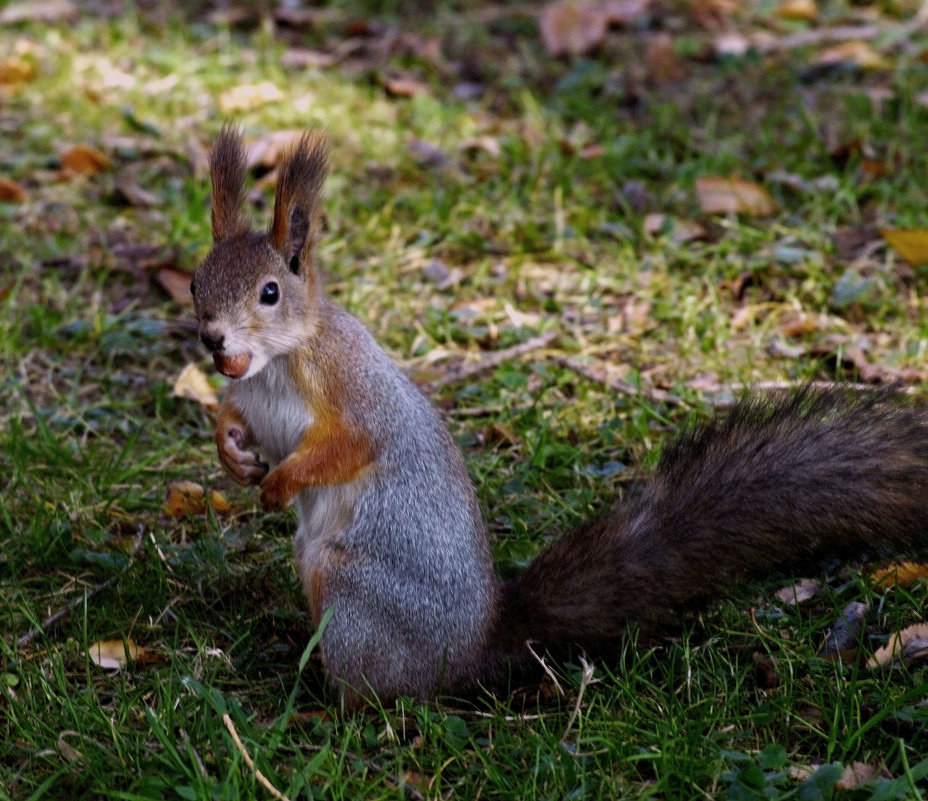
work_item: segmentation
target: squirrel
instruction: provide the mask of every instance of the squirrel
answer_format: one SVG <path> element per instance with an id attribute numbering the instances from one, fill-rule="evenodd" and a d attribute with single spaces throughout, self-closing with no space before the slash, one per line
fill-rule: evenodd
<path id="1" fill-rule="evenodd" d="M 323 294 L 313 251 L 319 235 L 320 194 L 328 168 L 325 136 L 307 131 L 280 164 L 270 231 L 253 231 L 243 214 L 246 161 L 242 134 L 226 124 L 210 152 L 213 248 L 196 271 L 191 285 L 200 339 L 230 383 L 218 413 L 214 436 L 221 464 L 240 485 L 258 485 L 263 508 L 276 511 L 295 504 L 299 523 L 293 540 L 296 565 L 315 625 L 332 609 L 319 641 L 323 666 L 348 708 L 403 695 L 419 698 L 497 688 L 536 667 L 531 642 L 555 654 L 574 647 L 605 654 L 631 624 L 652 631 L 746 577 L 804 565 L 816 557 L 856 554 L 869 546 L 911 547 L 928 533 L 928 410 L 886 393 L 804 389 L 791 394 L 750 396 L 713 420 L 687 427 L 664 447 L 653 475 L 641 490 L 550 545 L 515 579 L 502 583 L 494 572 L 487 531 L 463 458 L 433 405 L 380 348 L 362 323 Z"/>

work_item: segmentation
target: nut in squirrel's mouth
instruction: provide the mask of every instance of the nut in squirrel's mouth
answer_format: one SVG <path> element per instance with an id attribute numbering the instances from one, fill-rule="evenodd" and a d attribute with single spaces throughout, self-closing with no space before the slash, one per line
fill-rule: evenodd
<path id="1" fill-rule="evenodd" d="M 250 366 L 251 358 L 251 353 L 245 353 L 230 355 L 225 355 L 218 353 L 213 354 L 214 365 L 219 372 L 231 378 L 239 378 L 245 374 Z"/>

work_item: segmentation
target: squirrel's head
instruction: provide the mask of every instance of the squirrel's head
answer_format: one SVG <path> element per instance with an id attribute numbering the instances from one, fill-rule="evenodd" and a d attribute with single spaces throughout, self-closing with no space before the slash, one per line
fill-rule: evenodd
<path id="1" fill-rule="evenodd" d="M 240 132 L 228 126 L 222 129 L 210 155 L 213 249 L 196 272 L 191 285 L 201 341 L 212 354 L 218 371 L 237 380 L 255 375 L 276 356 L 288 353 L 312 335 L 318 322 L 319 281 L 312 254 L 318 233 L 319 195 L 327 170 L 326 146 L 322 135 L 306 132 L 279 167 L 273 219 L 269 233 L 252 231 L 242 214 L 246 168 L 244 144 Z"/>

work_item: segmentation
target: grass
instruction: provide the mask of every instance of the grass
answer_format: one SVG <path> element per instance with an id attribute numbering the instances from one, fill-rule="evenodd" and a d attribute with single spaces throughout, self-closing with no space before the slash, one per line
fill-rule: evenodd
<path id="1" fill-rule="evenodd" d="M 815 656 L 839 609 L 854 599 L 873 603 L 867 646 L 924 616 L 925 585 L 877 597 L 856 570 L 834 566 L 826 596 L 797 609 L 771 600 L 778 583 L 740 588 L 657 645 L 627 643 L 585 681 L 581 664 L 560 666 L 564 696 L 547 686 L 478 702 L 410 703 L 339 718 L 307 646 L 313 634 L 290 559 L 291 517 L 261 513 L 254 493 L 235 488 L 217 466 L 207 412 L 172 394 L 173 380 L 188 361 L 207 367 L 190 319 L 150 278 L 159 263 L 192 270 L 208 248 L 208 186 L 197 157 L 221 125 L 220 96 L 237 85 L 271 81 L 284 99 L 234 114 L 250 136 L 313 124 L 328 128 L 334 146 L 321 260 L 333 295 L 364 321 L 400 364 L 435 389 L 478 485 L 503 575 L 527 563 L 545 542 L 642 478 L 668 434 L 741 383 L 857 376 L 844 356 L 856 344 L 873 365 L 923 378 L 927 339 L 924 270 L 906 266 L 867 231 L 869 226 L 925 227 L 924 35 L 902 48 L 880 41 L 890 65 L 876 72 L 813 72 L 814 50 L 718 61 L 695 58 L 708 34 L 680 10 L 675 45 L 686 71 L 676 82 L 638 75 L 628 65 L 645 63 L 650 31 L 614 31 L 597 57 L 554 60 L 544 56 L 532 18 L 504 6 L 482 22 L 448 4 L 414 19 L 400 2 L 383 18 L 338 2 L 322 27 L 292 31 L 218 24 L 197 8 L 185 20 L 137 10 L 111 17 L 83 14 L 67 25 L 36 22 L 0 28 L 0 49 L 33 66 L 32 77 L 2 87 L 0 174 L 26 189 L 26 201 L 0 205 L 0 471 L 0 798 L 266 798 L 256 771 L 290 798 L 716 798 L 828 798 L 836 776 L 856 761 L 885 772 L 842 798 L 905 798 L 925 795 L 928 677 L 924 664 L 869 672 L 863 654 L 842 665 Z M 290 70 L 280 64 L 288 41 L 325 50 L 346 42 L 354 15 L 371 19 L 373 44 L 392 25 L 409 38 L 383 62 L 366 50 L 335 68 Z M 715 173 L 760 180 L 781 208 L 770 218 L 704 216 L 693 191 L 696 178 Z M 448 363 L 510 346 L 546 330 L 558 331 L 555 345 L 466 382 L 441 384 Z M 183 479 L 218 488 L 231 500 L 231 514 L 169 518 L 160 510 L 168 482 Z M 554 355 L 586 360 L 630 383 L 670 390 L 684 406 L 613 392 L 553 360 Z M 702 223 L 708 235 L 694 242 L 643 233 L 644 210 Z M 102 670 L 87 657 L 94 643 L 111 639 L 145 647 L 146 655 L 120 670 Z M 79 142 L 104 152 L 110 167 L 91 176 L 62 175 L 61 153 Z M 413 97 L 390 97 L 379 80 L 386 68 L 408 70 L 428 87 Z M 486 89 L 477 101 L 456 97 L 453 61 Z M 737 18 L 743 28 L 782 26 L 761 4 Z M 20 647 L 16 639 L 71 602 L 71 612 Z M 847 254 L 844 233 L 862 233 L 869 247 Z M 443 63 L 423 55 L 429 36 L 441 39 Z M 127 200 L 126 184 L 151 193 L 147 202 Z M 851 13 L 841 3 L 827 3 L 832 19 Z M 250 196 L 266 214 L 267 188 Z M 223 715 L 255 764 L 248 766 Z"/>

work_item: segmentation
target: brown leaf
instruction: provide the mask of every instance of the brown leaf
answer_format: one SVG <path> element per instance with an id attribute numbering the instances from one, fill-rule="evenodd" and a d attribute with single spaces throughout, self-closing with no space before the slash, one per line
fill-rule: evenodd
<path id="1" fill-rule="evenodd" d="M 832 239 L 837 257 L 848 261 L 856 258 L 873 246 L 874 242 L 879 242 L 880 234 L 873 226 L 843 226 L 836 230 Z M 928 255 L 928 246 L 926 246 L 926 255 Z"/>
<path id="2" fill-rule="evenodd" d="M 928 229 L 884 229 L 879 232 L 893 250 L 911 265 L 915 266 L 928 263 Z"/>
<path id="3" fill-rule="evenodd" d="M 0 202 L 11 203 L 18 203 L 25 202 L 28 196 L 25 189 L 21 185 L 10 179 L 0 177 Z"/>
<path id="4" fill-rule="evenodd" d="M 481 150 L 487 153 L 494 158 L 498 158 L 502 152 L 501 146 L 498 138 L 487 135 L 466 139 L 459 143 L 458 150 L 465 153 Z"/>
<path id="5" fill-rule="evenodd" d="M 868 43 L 861 40 L 851 40 L 827 47 L 820 51 L 815 59 L 816 64 L 822 66 L 829 66 L 843 64 L 848 64 L 868 70 L 884 70 L 889 68 L 889 62 Z"/>
<path id="6" fill-rule="evenodd" d="M 923 638 L 917 637 L 908 641 L 904 648 L 903 655 L 903 659 L 906 664 L 916 661 L 923 661 L 928 660 L 928 637 Z"/>
<path id="7" fill-rule="evenodd" d="M 651 0 L 606 0 L 600 4 L 609 26 L 615 26 L 624 25 L 642 18 L 647 12 L 651 4 Z"/>
<path id="8" fill-rule="evenodd" d="M 269 170 L 276 169 L 285 155 L 293 149 L 304 133 L 302 129 L 284 129 L 267 133 L 247 143 L 246 148 L 246 162 L 249 168 L 259 167 Z"/>
<path id="9" fill-rule="evenodd" d="M 862 762 L 853 762 L 845 768 L 844 776 L 835 784 L 835 789 L 848 790 L 853 789 L 872 780 L 881 774 L 881 765 L 877 764 L 873 765 Z"/>
<path id="10" fill-rule="evenodd" d="M 18 55 L 12 55 L 0 60 L 0 85 L 4 85 L 11 86 L 28 82 L 35 76 L 35 65 L 33 61 L 22 57 Z"/>
<path id="11" fill-rule="evenodd" d="M 702 225 L 695 221 L 686 220 L 660 213 L 651 213 L 646 215 L 643 221 L 642 229 L 645 234 L 656 237 L 668 234 L 672 241 L 679 244 L 694 240 L 703 239 L 707 236 L 707 231 Z"/>
<path id="12" fill-rule="evenodd" d="M 671 83 L 686 78 L 687 69 L 685 64 L 676 51 L 673 38 L 668 32 L 658 32 L 648 39 L 645 58 L 648 78 L 657 83 Z"/>
<path id="13" fill-rule="evenodd" d="M 924 563 L 903 562 L 890 565 L 873 572 L 870 577 L 871 586 L 878 591 L 882 591 L 894 587 L 908 588 L 920 579 L 928 579 L 928 564 Z"/>
<path id="14" fill-rule="evenodd" d="M 190 363 L 183 369 L 174 383 L 173 392 L 174 396 L 196 401 L 209 410 L 217 410 L 219 401 L 217 392 L 206 375 L 197 365 Z"/>
<path id="15" fill-rule="evenodd" d="M 801 603 L 818 595 L 822 590 L 822 586 L 820 582 L 814 580 L 804 579 L 779 589 L 774 595 L 783 603 L 794 605 Z"/>
<path id="16" fill-rule="evenodd" d="M 191 481 L 178 481 L 169 483 L 167 495 L 162 507 L 162 512 L 166 515 L 172 517 L 179 517 L 191 515 L 201 515 L 207 513 L 207 503 L 204 489 L 201 485 Z M 223 496 L 215 490 L 210 494 L 210 503 L 217 514 L 227 513 L 231 508 Z"/>
<path id="17" fill-rule="evenodd" d="M 818 16 L 818 9 L 816 0 L 782 0 L 776 11 L 777 16 L 784 19 L 807 21 L 811 22 L 816 20 Z"/>
<path id="18" fill-rule="evenodd" d="M 777 662 L 776 658 L 768 654 L 763 654 L 755 651 L 752 655 L 754 666 L 755 679 L 760 687 L 764 689 L 771 689 L 779 685 L 779 679 L 776 668 Z"/>
<path id="19" fill-rule="evenodd" d="M 264 105 L 285 99 L 285 94 L 275 85 L 267 80 L 257 84 L 244 84 L 233 87 L 220 94 L 218 102 L 221 113 L 227 116 L 255 109 Z"/>
<path id="20" fill-rule="evenodd" d="M 542 40 L 547 51 L 551 56 L 572 55 L 585 55 L 601 45 L 606 36 L 610 15 L 602 4 L 588 0 L 559 0 L 544 6 L 540 13 L 538 22 Z"/>
<path id="21" fill-rule="evenodd" d="M 845 346 L 841 352 L 843 363 L 852 367 L 857 373 L 860 380 L 866 383 L 881 383 L 885 384 L 916 383 L 924 379 L 924 372 L 916 368 L 896 368 L 886 365 L 874 364 L 869 361 L 863 349 L 857 346 Z"/>
<path id="22" fill-rule="evenodd" d="M 75 18 L 77 14 L 77 7 L 69 0 L 25 0 L 25 2 L 14 3 L 8 6 L 0 12 L 0 25 L 11 25 L 26 22 L 44 22 L 49 23 L 66 21 Z"/>
<path id="23" fill-rule="evenodd" d="M 701 210 L 709 214 L 726 214 L 741 213 L 757 216 L 769 216 L 777 212 L 778 208 L 776 201 L 765 188 L 757 183 L 738 178 L 730 178 L 714 176 L 706 176 L 696 179 L 696 190 Z"/>
<path id="24" fill-rule="evenodd" d="M 389 95 L 396 97 L 413 97 L 427 92 L 429 88 L 425 82 L 410 74 L 406 73 L 394 73 L 385 74 L 382 73 L 378 75 L 378 81 L 382 85 Z"/>
<path id="25" fill-rule="evenodd" d="M 96 174 L 108 169 L 110 165 L 109 159 L 99 150 L 89 145 L 80 144 L 70 148 L 61 154 L 61 163 L 64 168 L 74 173 L 81 174 Z"/>
<path id="26" fill-rule="evenodd" d="M 828 633 L 819 651 L 819 655 L 826 658 L 833 658 L 848 654 L 852 654 L 856 651 L 864 625 L 866 616 L 869 612 L 869 605 L 862 602 L 851 602 L 844 607 L 839 616 Z"/>
<path id="27" fill-rule="evenodd" d="M 189 307 L 193 305 L 193 297 L 190 291 L 192 276 L 190 272 L 171 267 L 162 267 L 155 272 L 153 278 L 171 297 L 175 302 L 182 306 Z"/>
<path id="28" fill-rule="evenodd" d="M 146 650 L 129 639 L 125 641 L 121 640 L 113 640 L 99 641 L 91 645 L 88 650 L 88 656 L 93 663 L 105 669 L 121 670 L 125 668 L 129 662 L 136 662 Z"/>
<path id="29" fill-rule="evenodd" d="M 116 178 L 113 189 L 130 205 L 137 208 L 148 208 L 161 205 L 161 198 L 140 185 L 134 171 L 125 171 Z"/>
<path id="30" fill-rule="evenodd" d="M 869 668 L 884 667 L 889 665 L 895 658 L 903 655 L 907 646 L 914 641 L 928 639 L 928 623 L 922 623 L 913 625 L 892 634 L 886 645 L 876 651 L 871 659 L 867 663 Z"/>

